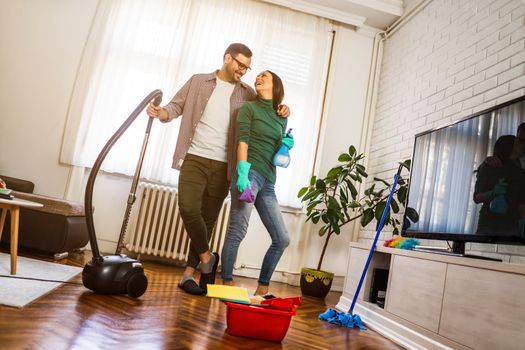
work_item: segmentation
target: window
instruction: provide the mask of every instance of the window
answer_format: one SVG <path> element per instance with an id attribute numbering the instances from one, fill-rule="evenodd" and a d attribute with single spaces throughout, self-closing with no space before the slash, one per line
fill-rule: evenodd
<path id="1" fill-rule="evenodd" d="M 290 167 L 279 170 L 276 191 L 281 204 L 300 207 L 296 194 L 299 188 L 308 182 L 315 151 L 315 137 L 318 125 L 331 29 L 327 20 L 264 3 L 250 0 L 221 1 L 217 0 L 198 1 L 166 0 L 120 1 L 115 0 L 101 2 L 88 40 L 71 104 L 61 155 L 61 162 L 90 168 L 103 146 L 143 98 L 152 90 L 160 88 L 164 93 L 163 105 L 167 103 L 192 74 L 211 72 L 221 67 L 224 50 L 231 42 L 243 42 L 253 50 L 252 69 L 242 79 L 251 86 L 260 70 L 270 69 L 282 77 L 285 88 L 285 102 L 292 111 L 288 124 L 292 128 L 296 142 Z M 165 124 L 154 122 L 141 175 L 145 179 L 176 185 L 179 173 L 170 167 L 181 119 Z M 133 175 L 141 147 L 148 116 L 144 112 L 113 147 L 102 166 L 105 171 Z"/>

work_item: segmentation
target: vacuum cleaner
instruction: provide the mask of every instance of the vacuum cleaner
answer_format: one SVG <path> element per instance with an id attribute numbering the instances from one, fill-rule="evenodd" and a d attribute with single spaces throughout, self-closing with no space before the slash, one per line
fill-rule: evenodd
<path id="1" fill-rule="evenodd" d="M 142 264 L 137 260 L 120 253 L 122 246 L 132 206 L 135 201 L 135 195 L 152 124 L 154 118 L 149 118 L 141 151 L 128 198 L 120 235 L 115 255 L 102 256 L 99 250 L 93 220 L 92 194 L 95 180 L 101 165 L 106 156 L 115 143 L 133 122 L 144 108 L 151 102 L 157 107 L 162 101 L 162 91 L 154 90 L 142 101 L 105 145 L 95 161 L 88 180 L 85 191 L 85 204 L 86 220 L 90 244 L 93 255 L 92 259 L 85 265 L 82 274 L 83 285 L 97 294 L 126 294 L 133 298 L 138 298 L 146 291 L 148 283 Z"/>

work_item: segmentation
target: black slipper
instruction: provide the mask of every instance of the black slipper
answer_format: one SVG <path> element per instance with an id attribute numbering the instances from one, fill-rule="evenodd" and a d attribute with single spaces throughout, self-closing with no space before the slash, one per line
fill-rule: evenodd
<path id="1" fill-rule="evenodd" d="M 179 284 L 178 283 L 178 287 L 182 289 L 187 293 L 194 295 L 202 295 L 203 293 L 203 289 L 197 285 L 196 281 L 193 279 L 189 279 L 184 282 L 185 283 Z"/>
<path id="2" fill-rule="evenodd" d="M 210 273 L 201 273 L 200 279 L 199 282 L 199 287 L 203 290 L 205 295 L 207 292 L 207 285 L 210 284 L 215 284 L 215 276 L 219 261 L 219 254 L 215 252 L 211 253 L 215 256 L 215 262 Z"/>

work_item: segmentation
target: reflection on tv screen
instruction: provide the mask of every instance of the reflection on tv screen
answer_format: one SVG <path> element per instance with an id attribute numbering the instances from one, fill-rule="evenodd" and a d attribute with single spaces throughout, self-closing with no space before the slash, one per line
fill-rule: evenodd
<path id="1" fill-rule="evenodd" d="M 407 207 L 415 208 L 419 215 L 419 221 L 404 230 L 407 234 L 419 237 L 438 238 L 453 235 L 473 235 L 471 240 L 479 241 L 524 242 L 525 202 L 525 98 L 517 101 L 439 129 L 416 135 Z"/>

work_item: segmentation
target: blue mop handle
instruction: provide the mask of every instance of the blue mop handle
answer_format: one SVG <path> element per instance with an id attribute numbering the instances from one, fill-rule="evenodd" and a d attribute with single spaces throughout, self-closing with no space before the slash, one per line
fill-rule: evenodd
<path id="1" fill-rule="evenodd" d="M 395 176 L 393 185 L 385 207 L 377 230 L 375 236 L 371 249 L 369 254 L 362 274 L 355 293 L 353 297 L 352 303 L 348 313 L 353 316 L 353 310 L 355 306 L 359 293 L 371 260 L 373 253 L 374 253 L 376 244 L 380 233 L 383 227 L 390 205 L 392 199 L 403 167 L 403 165 L 400 165 L 397 172 Z"/>

